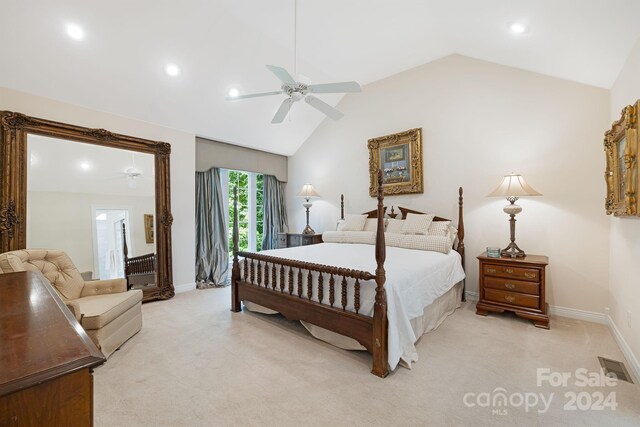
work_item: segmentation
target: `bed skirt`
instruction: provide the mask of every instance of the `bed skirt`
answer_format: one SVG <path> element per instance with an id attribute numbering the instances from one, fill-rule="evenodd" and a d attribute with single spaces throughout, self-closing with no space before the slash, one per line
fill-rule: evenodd
<path id="1" fill-rule="evenodd" d="M 461 299 L 463 288 L 462 282 L 459 282 L 448 291 L 439 297 L 431 304 L 424 308 L 423 316 L 411 319 L 411 325 L 417 341 L 422 335 L 435 329 L 451 314 L 461 305 Z M 301 320 L 301 324 L 316 338 L 343 349 L 348 350 L 366 350 L 362 345 L 352 338 L 345 336 Z M 400 365 L 410 369 L 411 363 L 418 360 L 418 356 L 414 349 L 407 349 L 401 358 Z M 244 305 L 249 311 L 267 314 L 278 314 L 278 312 L 249 301 L 243 301 Z"/>

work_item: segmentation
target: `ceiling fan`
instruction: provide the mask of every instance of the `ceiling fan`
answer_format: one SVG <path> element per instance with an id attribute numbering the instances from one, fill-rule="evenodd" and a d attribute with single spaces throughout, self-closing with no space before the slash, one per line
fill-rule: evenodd
<path id="1" fill-rule="evenodd" d="M 271 122 L 273 124 L 282 123 L 287 116 L 294 103 L 303 99 L 307 104 L 321 112 L 333 120 L 338 120 L 343 117 L 343 113 L 320 99 L 312 95 L 319 93 L 348 93 L 361 92 L 361 86 L 355 81 L 320 84 L 308 84 L 296 81 L 288 71 L 284 68 L 272 65 L 265 65 L 281 82 L 280 90 L 276 91 L 234 96 L 227 96 L 226 100 L 233 101 L 251 98 L 277 95 L 284 94 L 287 96 L 282 102 Z M 298 74 L 297 73 L 297 0 L 294 1 L 294 75 Z"/>

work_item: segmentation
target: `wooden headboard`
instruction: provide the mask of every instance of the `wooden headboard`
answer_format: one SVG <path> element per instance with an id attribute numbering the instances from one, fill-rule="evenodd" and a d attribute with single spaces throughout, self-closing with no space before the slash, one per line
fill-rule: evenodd
<path id="1" fill-rule="evenodd" d="M 399 206 L 398 205 L 398 209 L 401 211 L 402 217 L 402 219 L 406 219 L 407 215 L 407 214 L 411 213 L 416 214 L 424 214 L 426 213 L 422 212 Z M 433 221 L 450 221 L 452 220 L 436 216 L 433 219 Z"/>

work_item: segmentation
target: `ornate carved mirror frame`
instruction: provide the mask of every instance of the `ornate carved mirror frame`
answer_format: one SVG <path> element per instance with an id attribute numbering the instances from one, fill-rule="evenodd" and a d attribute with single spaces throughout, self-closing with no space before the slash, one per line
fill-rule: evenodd
<path id="1" fill-rule="evenodd" d="M 157 284 L 154 288 L 144 289 L 144 301 L 172 298 L 175 293 L 173 285 L 172 270 L 171 226 L 173 221 L 170 203 L 170 161 L 171 145 L 165 142 L 159 142 L 112 133 L 103 129 L 92 129 L 31 117 L 18 113 L 6 111 L 0 111 L 0 208 L 0 252 L 4 252 L 26 248 L 27 176 L 27 139 L 29 134 L 33 134 L 150 154 L 154 155 L 155 179 L 155 224 Z"/>
<path id="2" fill-rule="evenodd" d="M 604 146 L 606 157 L 606 163 L 605 178 L 607 186 L 607 195 L 605 201 L 606 213 L 618 216 L 640 216 L 640 201 L 637 193 L 638 185 L 638 166 L 637 162 L 638 150 L 638 115 L 640 108 L 640 100 L 634 105 L 626 106 L 622 111 L 620 119 L 612 124 L 612 128 L 605 133 Z"/>

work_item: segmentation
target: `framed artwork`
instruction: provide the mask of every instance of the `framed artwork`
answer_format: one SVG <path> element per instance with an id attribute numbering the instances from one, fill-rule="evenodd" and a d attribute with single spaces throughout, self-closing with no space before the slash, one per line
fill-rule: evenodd
<path id="1" fill-rule="evenodd" d="M 406 131 L 372 139 L 368 139 L 370 184 L 369 192 L 371 197 L 377 197 L 377 178 L 378 170 L 383 169 L 383 191 L 385 196 L 416 193 L 423 193 L 422 128 L 417 128 Z"/>
<path id="2" fill-rule="evenodd" d="M 145 214 L 144 217 L 145 239 L 146 243 L 149 244 L 153 244 L 154 242 L 154 215 L 150 214 Z"/>
<path id="3" fill-rule="evenodd" d="M 611 129 L 605 133 L 604 146 L 606 157 L 606 167 L 605 176 L 607 191 L 605 202 L 606 213 L 618 216 L 640 216 L 640 207 L 637 194 L 638 182 L 638 168 L 637 164 L 638 146 L 638 112 L 640 108 L 640 99 L 633 105 L 629 105 L 623 109 L 619 120 L 613 123 Z"/>

